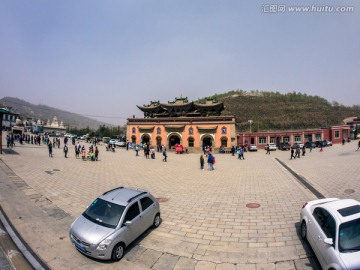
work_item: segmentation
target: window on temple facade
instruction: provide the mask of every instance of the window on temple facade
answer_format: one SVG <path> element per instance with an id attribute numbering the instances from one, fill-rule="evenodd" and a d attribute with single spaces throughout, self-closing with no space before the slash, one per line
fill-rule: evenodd
<path id="1" fill-rule="evenodd" d="M 223 147 L 227 147 L 228 146 L 227 141 L 228 143 L 228 139 L 226 137 L 222 137 L 224 138 L 221 138 L 221 146 Z"/>
<path id="2" fill-rule="evenodd" d="M 226 127 L 222 127 L 221 132 L 222 134 L 226 134 L 227 132 L 227 131 Z"/>
<path id="3" fill-rule="evenodd" d="M 134 126 L 132 129 L 132 133 L 136 133 L 136 128 Z"/>
<path id="4" fill-rule="evenodd" d="M 189 134 L 193 134 L 194 131 L 192 127 L 190 127 L 189 130 Z"/>
<path id="5" fill-rule="evenodd" d="M 334 133 L 334 138 L 340 138 L 340 131 L 339 130 L 335 130 Z"/>
<path id="6" fill-rule="evenodd" d="M 270 137 L 270 143 L 275 143 L 275 137 Z"/>
<path id="7" fill-rule="evenodd" d="M 157 134 L 161 134 L 161 128 L 159 126 L 157 129 Z"/>
<path id="8" fill-rule="evenodd" d="M 295 143 L 296 142 L 301 141 L 301 136 L 299 135 L 295 135 L 294 138 Z"/>
<path id="9" fill-rule="evenodd" d="M 156 139 L 157 145 L 161 145 L 162 138 L 161 137 L 157 137 Z"/>
<path id="10" fill-rule="evenodd" d="M 189 147 L 194 147 L 194 138 L 190 137 L 188 139 L 188 143 Z M 189 131 L 190 133 L 190 130 Z"/>

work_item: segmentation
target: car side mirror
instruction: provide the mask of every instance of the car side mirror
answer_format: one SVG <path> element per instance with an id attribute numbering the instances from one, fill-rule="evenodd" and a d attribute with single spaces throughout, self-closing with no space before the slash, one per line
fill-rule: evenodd
<path id="1" fill-rule="evenodd" d="M 324 244 L 325 243 L 329 245 L 333 246 L 333 239 L 331 238 L 325 238 L 324 240 Z"/>
<path id="2" fill-rule="evenodd" d="M 123 224 L 126 226 L 131 225 L 133 223 L 131 221 L 127 221 Z"/>

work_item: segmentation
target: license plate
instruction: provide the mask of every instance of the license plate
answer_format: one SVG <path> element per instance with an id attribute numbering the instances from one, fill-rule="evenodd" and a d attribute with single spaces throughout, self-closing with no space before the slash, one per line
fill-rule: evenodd
<path id="1" fill-rule="evenodd" d="M 74 242 L 75 247 L 80 251 L 86 253 L 86 249 L 82 246 L 76 242 Z"/>

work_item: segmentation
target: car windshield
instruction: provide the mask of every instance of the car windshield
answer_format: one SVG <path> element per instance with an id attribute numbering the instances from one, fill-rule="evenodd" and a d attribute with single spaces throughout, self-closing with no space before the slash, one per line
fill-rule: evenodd
<path id="1" fill-rule="evenodd" d="M 83 214 L 84 217 L 97 224 L 110 228 L 116 228 L 119 222 L 120 218 L 124 211 L 125 207 L 126 206 L 123 206 L 108 202 L 99 198 L 98 198 L 91 204 Z"/>
<path id="2" fill-rule="evenodd" d="M 360 251 L 360 219 L 357 219 L 341 224 L 339 228 L 339 251 L 343 253 L 350 252 Z"/>

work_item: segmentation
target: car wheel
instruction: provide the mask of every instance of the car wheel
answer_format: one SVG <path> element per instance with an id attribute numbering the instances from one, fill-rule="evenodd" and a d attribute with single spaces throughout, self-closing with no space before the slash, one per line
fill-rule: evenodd
<path id="1" fill-rule="evenodd" d="M 121 242 L 120 244 L 117 244 L 114 248 L 112 252 L 112 256 L 111 257 L 113 261 L 118 261 L 123 257 L 124 253 L 124 246 Z"/>
<path id="2" fill-rule="evenodd" d="M 301 225 L 301 238 L 304 240 L 306 240 L 307 234 L 307 226 L 305 221 L 303 221 Z"/>
<path id="3" fill-rule="evenodd" d="M 156 228 L 160 225 L 160 220 L 161 222 L 160 218 L 160 214 L 156 214 L 155 218 L 154 216 L 153 227 Z"/>

